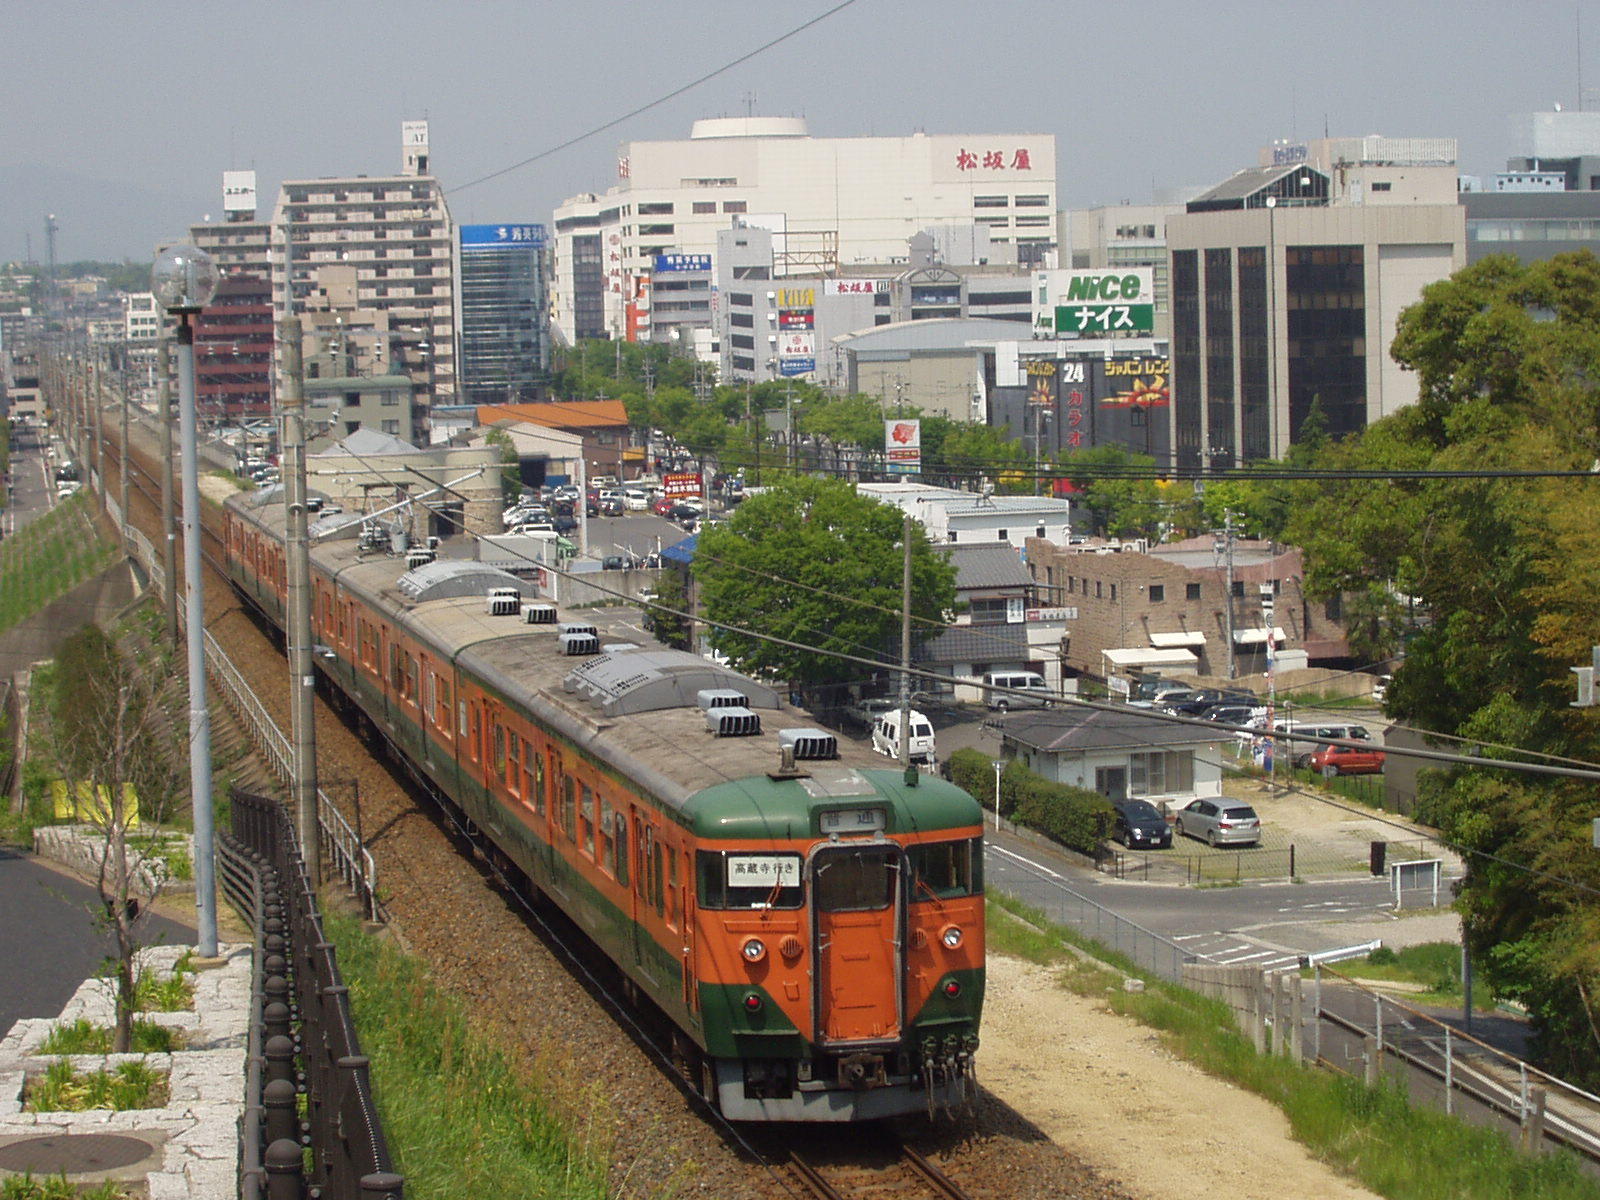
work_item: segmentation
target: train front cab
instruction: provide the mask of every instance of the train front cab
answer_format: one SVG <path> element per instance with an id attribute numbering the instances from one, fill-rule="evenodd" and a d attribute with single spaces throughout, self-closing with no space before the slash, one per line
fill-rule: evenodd
<path id="1" fill-rule="evenodd" d="M 869 809 L 821 816 L 836 831 L 795 843 L 700 851 L 697 857 L 701 1013 L 718 1106 L 729 1119 L 760 1121 L 852 1121 L 952 1108 L 969 1099 L 983 989 L 983 914 L 980 827 L 906 836 L 878 829 L 852 835 L 838 830 L 872 819 Z"/>

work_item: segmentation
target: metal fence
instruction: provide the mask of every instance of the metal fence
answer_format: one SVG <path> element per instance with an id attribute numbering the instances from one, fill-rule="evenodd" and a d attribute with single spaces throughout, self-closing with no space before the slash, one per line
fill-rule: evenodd
<path id="1" fill-rule="evenodd" d="M 224 701 L 245 726 L 272 772 L 287 785 L 292 776 L 292 751 L 289 739 L 281 730 L 209 631 L 203 631 L 205 659 L 208 673 L 221 689 Z M 378 920 L 377 872 L 373 857 L 335 802 L 319 787 L 318 792 L 318 824 L 324 861 L 328 862 L 362 903 L 369 919 Z M 158 592 L 165 589 L 164 571 L 149 540 L 138 529 L 126 528 L 135 553 Z M 185 607 L 178 605 L 180 625 L 186 620 Z"/>
<path id="2" fill-rule="evenodd" d="M 1175 841 L 1173 849 L 1155 852 L 1125 851 L 1109 844 L 1097 859 L 1097 868 L 1118 878 L 1178 882 L 1193 884 L 1242 882 L 1248 880 L 1290 879 L 1318 876 L 1370 874 L 1373 861 L 1371 846 L 1365 849 L 1289 845 L 1285 847 L 1248 849 L 1202 849 L 1196 846 L 1191 854 L 1180 851 L 1181 842 Z M 1414 840 L 1381 842 L 1385 862 L 1423 861 L 1438 857 L 1438 847 L 1421 838 Z"/>
<path id="3" fill-rule="evenodd" d="M 361 1052 L 335 950 L 325 935 L 312 881 L 306 871 L 293 825 L 280 802 L 233 789 L 231 834 L 220 837 L 220 877 L 225 894 L 253 919 L 256 936 L 254 1008 L 248 1050 L 246 1107 L 241 1127 L 240 1194 L 242 1200 L 402 1200 L 405 1180 L 395 1172 L 372 1093 L 368 1060 Z"/>

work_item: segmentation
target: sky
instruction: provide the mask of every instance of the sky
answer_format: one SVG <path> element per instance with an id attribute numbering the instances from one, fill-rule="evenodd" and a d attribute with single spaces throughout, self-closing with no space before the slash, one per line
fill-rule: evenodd
<path id="1" fill-rule="evenodd" d="M 5 56 L 0 76 L 0 260 L 46 259 L 45 214 L 56 214 L 58 260 L 146 258 L 197 220 L 221 217 L 221 171 L 256 169 L 263 217 L 269 215 L 280 179 L 399 172 L 401 121 L 429 120 L 432 164 L 458 223 L 545 222 L 564 197 L 611 186 L 620 142 L 684 138 L 698 116 L 805 116 L 813 136 L 1046 133 L 1055 135 L 1061 206 L 1149 202 L 1155 189 L 1213 184 L 1256 161 L 1259 148 L 1275 140 L 1371 134 L 1459 138 L 1461 171 L 1487 177 L 1514 153 L 1517 114 L 1600 105 L 1600 0 L 1460 2 L 1149 0 L 1137 5 L 1008 0 L 855 0 L 797 36 L 604 132 L 483 184 L 471 181 L 543 152 L 660 98 L 833 8 L 839 0 L 550 3 L 234 3 L 183 4 L 0 0 Z"/>

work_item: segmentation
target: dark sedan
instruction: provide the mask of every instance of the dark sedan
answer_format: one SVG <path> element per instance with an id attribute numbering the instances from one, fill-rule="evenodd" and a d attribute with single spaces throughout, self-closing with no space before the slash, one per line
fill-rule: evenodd
<path id="1" fill-rule="evenodd" d="M 1181 715 L 1196 716 L 1217 705 L 1244 705 L 1253 706 L 1258 703 L 1257 699 L 1252 693 L 1209 688 L 1196 690 L 1189 698 L 1176 702 L 1164 702 L 1159 705 L 1169 712 Z"/>

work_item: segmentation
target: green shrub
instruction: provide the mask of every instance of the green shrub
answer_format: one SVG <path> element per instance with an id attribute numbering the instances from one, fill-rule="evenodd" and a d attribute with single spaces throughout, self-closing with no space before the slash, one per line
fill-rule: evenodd
<path id="1" fill-rule="evenodd" d="M 112 1031 L 109 1027 L 95 1024 L 84 1018 L 53 1030 L 41 1045 L 39 1053 L 51 1055 L 82 1055 L 110 1053 L 112 1045 Z M 131 1026 L 130 1048 L 133 1053 L 169 1053 L 178 1047 L 176 1030 L 145 1020 L 135 1020 Z"/>
<path id="2" fill-rule="evenodd" d="M 1047 781 L 1022 768 L 1028 778 L 1019 781 L 1014 812 L 1015 819 L 1072 849 L 1091 854 L 1095 852 L 1109 827 L 1113 812 L 1110 802 L 1099 794 L 1071 786 Z M 1007 785 L 1003 780 L 1002 803 L 1006 802 Z"/>
<path id="3" fill-rule="evenodd" d="M 109 1071 L 103 1070 L 79 1075 L 69 1060 L 64 1058 L 51 1063 L 43 1078 L 28 1088 L 27 1107 L 34 1112 L 76 1112 L 100 1109 L 122 1111 L 164 1106 L 166 1099 L 166 1078 L 146 1063 L 135 1061 L 122 1062 Z"/>
<path id="4" fill-rule="evenodd" d="M 36 1180 L 30 1173 L 19 1176 L 9 1176 L 0 1181 L 0 1200 L 126 1200 L 134 1194 L 123 1185 L 113 1180 L 82 1191 L 63 1174 Z"/>
<path id="5" fill-rule="evenodd" d="M 977 799 L 986 808 L 993 810 L 995 790 L 992 761 L 989 756 L 974 748 L 963 748 L 952 753 L 947 762 L 951 781 Z"/>

